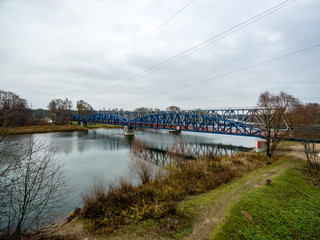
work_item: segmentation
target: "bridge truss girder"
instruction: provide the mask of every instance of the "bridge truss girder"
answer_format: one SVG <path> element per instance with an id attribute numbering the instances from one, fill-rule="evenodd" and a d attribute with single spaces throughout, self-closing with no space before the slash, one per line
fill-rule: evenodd
<path id="1" fill-rule="evenodd" d="M 138 114 L 135 116 L 141 116 L 133 119 L 124 118 L 129 114 L 124 112 L 111 114 L 107 112 L 108 113 L 97 113 L 84 117 L 76 114 L 73 116 L 73 120 L 82 122 L 86 122 L 106 124 L 129 126 L 144 128 L 165 129 L 200 132 L 235 135 L 250 136 L 261 137 L 261 132 L 259 128 L 252 127 L 251 125 L 241 122 L 223 118 L 212 116 L 195 114 L 191 114 L 183 112 L 165 112 L 158 114 L 151 114 L 151 112 L 147 115 L 142 116 Z M 132 114 L 136 114 L 134 111 Z"/>
<path id="2" fill-rule="evenodd" d="M 209 116 L 218 118 L 231 120 L 242 123 L 247 124 L 261 128 L 265 127 L 264 126 L 264 122 L 262 117 L 265 111 L 269 111 L 264 108 L 223 108 L 219 109 L 209 109 L 205 110 L 199 109 L 189 110 L 167 111 L 108 111 L 99 112 L 101 113 L 120 116 L 120 117 L 129 121 L 135 119 L 140 118 L 151 115 L 168 114 L 189 114 L 205 116 Z"/>

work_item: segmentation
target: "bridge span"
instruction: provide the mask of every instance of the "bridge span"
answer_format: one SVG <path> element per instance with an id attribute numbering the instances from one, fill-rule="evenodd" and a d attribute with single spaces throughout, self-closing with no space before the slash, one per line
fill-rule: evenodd
<path id="1" fill-rule="evenodd" d="M 263 111 L 263 109 L 238 108 L 240 109 L 223 109 L 201 110 L 160 111 L 112 111 L 98 112 L 87 116 L 83 116 L 76 114 L 73 115 L 72 120 L 84 123 L 95 123 L 128 126 L 129 129 L 135 128 L 143 128 L 164 129 L 180 131 L 187 131 L 208 133 L 234 135 L 256 137 L 262 137 L 261 132 L 263 125 L 259 112 Z"/>

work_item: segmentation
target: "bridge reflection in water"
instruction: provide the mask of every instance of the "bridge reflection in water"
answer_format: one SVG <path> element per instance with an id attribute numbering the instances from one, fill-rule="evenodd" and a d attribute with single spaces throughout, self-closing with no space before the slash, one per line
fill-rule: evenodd
<path id="1" fill-rule="evenodd" d="M 74 146 L 78 152 L 85 152 L 96 148 L 97 149 L 105 151 L 120 151 L 128 149 L 130 154 L 137 155 L 150 162 L 162 166 L 168 164 L 174 161 L 182 162 L 204 156 L 219 156 L 227 154 L 232 155 L 239 151 L 247 151 L 251 150 L 250 148 L 231 146 L 233 145 L 214 144 L 209 140 L 202 137 L 200 139 L 195 135 L 191 136 L 173 135 L 166 132 L 150 131 L 141 131 L 135 136 L 128 137 L 124 138 L 120 129 L 110 129 L 106 130 L 100 129 L 99 130 L 83 131 L 84 132 L 70 133 L 70 137 L 77 138 L 76 144 Z M 59 143 L 59 150 L 67 154 L 71 154 L 72 150 L 68 141 L 68 139 L 63 138 L 55 143 Z"/>
<path id="2" fill-rule="evenodd" d="M 131 146 L 131 154 L 132 154 L 159 166 L 171 165 L 171 163 L 181 163 L 187 160 L 193 160 L 200 157 L 213 156 L 232 155 L 239 151 L 247 151 L 252 150 L 248 148 L 229 146 L 231 145 L 220 145 L 206 144 L 192 143 L 176 142 L 173 144 L 160 144 L 152 145 L 142 144 L 135 140 Z"/>

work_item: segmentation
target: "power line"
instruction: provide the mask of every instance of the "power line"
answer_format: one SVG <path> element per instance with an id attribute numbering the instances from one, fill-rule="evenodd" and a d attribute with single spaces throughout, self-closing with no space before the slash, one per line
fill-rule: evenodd
<path id="1" fill-rule="evenodd" d="M 135 48 L 145 41 L 156 32 L 160 29 L 166 25 L 173 19 L 183 11 L 196 0 L 191 0 L 185 5 L 171 16 L 153 30 L 137 42 L 132 45 L 132 46 L 128 48 L 121 54 L 116 58 L 108 65 L 107 65 L 105 70 L 108 69 L 109 69 L 118 62 L 125 56 Z M 100 71 L 93 74 L 87 79 L 81 83 L 81 85 L 97 76 L 98 73 L 102 71 Z"/>
<path id="2" fill-rule="evenodd" d="M 192 0 L 189 2 L 183 7 L 173 15 L 164 22 L 161 24 L 151 32 L 148 34 L 143 38 L 139 41 L 126 50 L 123 54 L 112 62 L 110 66 L 114 65 L 117 62 L 124 56 L 133 49 L 139 45 L 152 35 L 161 28 L 168 23 L 185 9 L 195 0 Z"/>
<path id="3" fill-rule="evenodd" d="M 132 77 L 122 81 L 119 83 L 98 93 L 98 94 L 107 93 L 114 89 L 134 80 L 136 80 L 143 76 L 159 70 L 163 68 L 168 65 L 169 65 L 182 58 L 185 57 L 198 50 L 235 32 L 245 27 L 278 10 L 290 4 L 297 0 L 287 0 L 283 2 L 250 18 L 212 37 L 192 47 L 187 49 L 172 57 L 146 70 L 145 70 L 138 74 Z"/>
<path id="4" fill-rule="evenodd" d="M 167 94 L 168 93 L 176 91 L 193 86 L 206 82 L 218 79 L 226 76 L 256 67 L 262 65 L 275 61 L 291 56 L 297 54 L 313 49 L 320 47 L 320 43 L 317 43 L 317 44 L 310 46 L 306 48 L 302 49 L 283 55 L 273 58 L 257 63 L 247 66 L 238 69 L 225 73 L 206 79 L 193 83 L 184 85 L 184 86 L 173 89 L 168 90 L 158 94 L 138 100 L 139 101 L 141 101 L 152 98 Z"/>

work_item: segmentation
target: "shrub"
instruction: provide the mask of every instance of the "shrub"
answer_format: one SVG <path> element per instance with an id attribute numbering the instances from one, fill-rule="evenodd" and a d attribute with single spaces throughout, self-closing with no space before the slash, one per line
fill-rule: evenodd
<path id="1" fill-rule="evenodd" d="M 150 219 L 158 220 L 160 225 L 162 220 L 168 218 L 178 218 L 176 205 L 179 201 L 183 200 L 186 196 L 205 192 L 223 184 L 227 183 L 234 178 L 242 175 L 246 172 L 268 163 L 268 159 L 257 155 L 246 153 L 239 153 L 232 156 L 225 156 L 221 157 L 211 156 L 186 161 L 181 163 L 180 167 L 174 166 L 165 167 L 166 172 L 160 171 L 154 172 L 148 169 L 146 175 L 153 176 L 146 179 L 141 178 L 141 184 L 135 186 L 123 178 L 119 178 L 108 186 L 108 191 L 105 183 L 100 181 L 96 181 L 91 188 L 83 195 L 84 206 L 81 212 L 81 217 L 89 221 L 91 224 L 90 230 L 94 232 L 99 231 L 110 233 L 126 225 L 131 224 Z M 138 171 L 146 165 L 134 164 L 135 171 Z M 137 150 L 142 146 L 138 146 Z M 153 174 L 149 175 L 150 171 Z"/>

